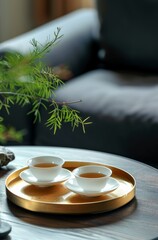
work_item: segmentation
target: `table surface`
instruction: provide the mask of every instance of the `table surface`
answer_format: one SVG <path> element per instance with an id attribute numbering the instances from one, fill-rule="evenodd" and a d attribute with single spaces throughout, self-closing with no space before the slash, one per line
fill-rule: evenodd
<path id="1" fill-rule="evenodd" d="M 53 147 L 40 147 L 26 146 L 16 147 L 12 146 L 8 148 L 15 153 L 16 159 L 7 166 L 0 169 L 0 202 L 1 200 L 0 209 L 0 221 L 7 222 L 12 225 L 12 231 L 6 239 L 9 240 L 26 240 L 31 239 L 36 240 L 57 240 L 76 240 L 80 239 L 95 240 L 109 239 L 122 240 L 150 240 L 158 237 L 158 170 L 154 168 L 134 160 L 101 152 L 86 150 L 69 148 Z M 17 206 L 8 200 L 7 199 L 5 189 L 5 180 L 7 176 L 17 169 L 26 166 L 27 159 L 33 156 L 48 154 L 57 155 L 64 158 L 67 161 L 83 161 L 103 163 L 109 165 L 117 167 L 129 172 L 136 180 L 136 194 L 134 199 L 124 206 L 116 210 L 107 213 L 76 215 L 69 215 L 47 214 L 31 212 Z"/>

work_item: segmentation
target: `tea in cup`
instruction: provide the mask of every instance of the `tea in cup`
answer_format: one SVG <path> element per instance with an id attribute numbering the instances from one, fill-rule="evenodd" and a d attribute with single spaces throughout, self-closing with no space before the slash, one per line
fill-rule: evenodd
<path id="1" fill-rule="evenodd" d="M 82 166 L 75 169 L 72 172 L 78 184 L 84 191 L 89 191 L 87 192 L 93 191 L 97 191 L 97 192 L 104 188 L 109 178 L 112 174 L 112 170 L 109 168 L 103 166 L 97 165 L 85 165 L 87 166 Z"/>
<path id="2" fill-rule="evenodd" d="M 51 181 L 59 174 L 62 168 L 63 163 L 64 165 L 64 161 L 62 158 L 55 156 L 51 156 L 51 155 L 49 156 L 40 156 L 34 157 L 28 160 L 28 166 L 33 176 L 37 178 L 39 182 L 40 181 Z"/>

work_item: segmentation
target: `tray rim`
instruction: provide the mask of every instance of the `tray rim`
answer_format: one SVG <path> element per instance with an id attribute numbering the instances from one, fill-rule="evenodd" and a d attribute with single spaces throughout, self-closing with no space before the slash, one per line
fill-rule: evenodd
<path id="1" fill-rule="evenodd" d="M 46 203 L 41 201 L 35 200 L 37 201 L 32 201 L 32 203 L 41 205 L 42 206 L 46 204 L 50 206 L 59 206 L 68 207 L 74 208 L 79 206 L 82 207 L 82 206 L 103 205 L 101 208 L 101 211 L 98 211 L 99 212 L 108 212 L 116 209 L 123 206 L 129 202 L 135 197 L 136 189 L 136 181 L 134 177 L 128 172 L 123 169 L 110 165 L 98 162 L 96 162 L 76 161 L 78 160 L 70 161 L 69 160 L 65 162 L 64 167 L 66 168 L 67 164 L 88 165 L 93 164 L 106 166 L 112 169 L 115 169 L 122 172 L 132 179 L 131 183 L 133 187 L 131 187 L 131 191 L 130 191 L 125 194 L 126 198 L 123 196 L 116 197 L 110 200 L 102 200 L 92 201 L 80 203 L 74 203 L 70 204 L 64 203 L 56 203 L 58 202 Z M 17 173 L 17 178 L 19 177 L 19 173 L 24 170 L 29 168 L 27 166 L 17 169 L 8 175 L 5 181 L 6 194 L 8 199 L 12 202 L 18 206 L 33 212 L 40 212 L 53 214 L 79 214 L 96 213 L 97 211 L 89 210 L 84 210 L 72 212 L 69 210 L 65 210 L 65 212 L 62 212 L 57 210 L 49 211 L 45 211 L 41 210 L 41 211 L 23 206 L 26 204 L 22 204 L 18 202 L 20 201 L 30 202 L 30 200 L 17 195 L 11 191 L 10 191 L 9 187 L 9 183 L 14 180 L 13 176 Z M 116 206 L 111 208 L 110 205 L 106 210 L 104 206 L 106 204 L 107 204 L 115 202 L 115 200 L 119 202 Z M 120 201 L 123 198 L 123 202 L 121 204 Z"/>

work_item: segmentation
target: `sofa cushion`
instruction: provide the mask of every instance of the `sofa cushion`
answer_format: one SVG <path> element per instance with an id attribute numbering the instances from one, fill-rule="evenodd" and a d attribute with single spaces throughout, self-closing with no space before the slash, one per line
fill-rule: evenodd
<path id="1" fill-rule="evenodd" d="M 87 113 L 88 112 L 91 114 L 99 114 L 100 118 L 108 115 L 115 118 L 120 119 L 120 120 L 127 117 L 140 118 L 144 120 L 149 120 L 154 122 L 158 122 L 158 113 L 157 109 L 158 97 L 158 76 L 139 75 L 128 73 L 119 72 L 107 70 L 94 70 L 79 77 L 73 80 L 66 84 L 56 92 L 58 100 L 74 101 L 80 99 L 83 101 L 73 106 L 82 111 Z"/>
<path id="2" fill-rule="evenodd" d="M 96 70 L 83 75 L 82 76 L 68 82 L 56 92 L 57 101 L 71 101 L 81 99 L 83 102 L 73 105 L 74 108 L 78 109 L 83 117 L 90 116 L 93 123 L 87 127 L 86 133 L 84 135 L 81 128 L 77 129 L 73 132 L 71 131 L 71 127 L 67 125 L 63 126 L 62 130 L 55 135 L 42 123 L 38 124 L 36 131 L 36 137 L 35 144 L 42 145 L 51 145 L 73 147 L 84 148 L 108 152 L 117 154 L 147 162 L 150 164 L 156 163 L 156 150 L 158 147 L 158 107 L 158 78 L 138 75 L 131 75 L 124 73 L 115 72 L 103 70 Z M 43 120 L 47 120 L 47 113 L 42 110 L 42 116 Z"/>
<path id="3" fill-rule="evenodd" d="M 140 70 L 147 71 L 154 71 L 158 72 L 158 33 L 157 29 L 158 17 L 158 1 L 144 0 L 111 0 L 97 0 L 96 3 L 98 10 L 99 17 L 101 26 L 100 32 L 101 38 L 101 46 L 106 52 L 106 66 L 111 67 L 127 68 Z"/>

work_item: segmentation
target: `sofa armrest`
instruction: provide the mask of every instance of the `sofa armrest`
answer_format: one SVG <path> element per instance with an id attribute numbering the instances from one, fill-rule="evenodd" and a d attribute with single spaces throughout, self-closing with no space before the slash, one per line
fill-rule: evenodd
<path id="1" fill-rule="evenodd" d="M 84 72 L 90 59 L 92 59 L 92 49 L 94 49 L 93 44 L 97 38 L 98 32 L 98 27 L 97 14 L 95 9 L 81 9 L 83 10 L 78 10 L 45 24 L 26 33 L 0 44 L 0 51 L 5 50 L 19 51 L 24 54 L 31 50 L 32 46 L 31 47 L 30 41 L 34 38 L 41 43 L 45 43 L 49 37 L 52 38 L 53 34 L 57 30 L 57 26 L 61 28 L 61 34 L 64 35 L 62 39 L 57 45 L 53 47 L 52 51 L 47 54 L 44 60 L 46 64 L 53 67 L 60 65 L 66 65 L 72 72 L 74 76 L 78 75 Z"/>

